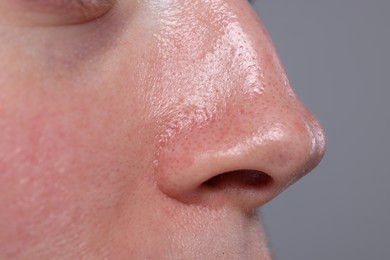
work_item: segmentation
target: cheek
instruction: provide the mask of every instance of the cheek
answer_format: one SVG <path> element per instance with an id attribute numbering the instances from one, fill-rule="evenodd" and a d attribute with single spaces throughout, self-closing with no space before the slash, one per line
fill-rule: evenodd
<path id="1" fill-rule="evenodd" d="M 45 43 L 30 46 L 51 46 L 47 50 L 37 47 L 37 59 L 22 52 L 13 54 L 0 74 L 0 201 L 0 218 L 6 221 L 0 221 L 0 244 L 28 247 L 27 243 L 38 244 L 60 243 L 63 237 L 89 236 L 83 240 L 93 242 L 105 235 L 95 233 L 108 231 L 125 207 L 134 212 L 138 206 L 135 201 L 142 201 L 145 183 L 150 183 L 147 173 L 151 172 L 156 122 L 148 118 L 150 92 L 144 82 L 152 84 L 157 80 L 153 72 L 153 62 L 147 62 L 138 48 L 130 48 L 131 44 L 141 41 L 148 45 L 142 29 L 125 34 L 137 39 L 128 39 L 118 36 L 114 42 L 106 41 L 102 43 L 99 39 L 113 38 L 110 33 L 103 36 L 89 33 L 82 37 L 66 37 L 67 41 L 53 45 L 53 39 L 43 37 Z M 98 48 L 93 45 L 86 48 L 82 43 L 91 41 L 100 44 Z M 42 241 L 43 237 L 51 238 L 52 242 Z M 133 26 L 129 26 L 126 30 L 134 30 Z M 26 64 L 20 69 L 18 63 Z M 67 244 L 78 243 L 72 240 Z"/>
<path id="2" fill-rule="evenodd" d="M 85 240 L 93 242 L 97 224 L 104 230 L 112 223 L 111 218 L 115 218 L 124 198 L 128 198 L 139 189 L 137 185 L 143 177 L 137 173 L 146 172 L 150 160 L 150 137 L 152 130 L 142 129 L 143 123 L 137 110 L 141 110 L 130 95 L 118 95 L 108 88 L 94 85 L 75 86 L 67 82 L 56 81 L 52 86 L 37 86 L 28 82 L 4 82 L 11 88 L 2 92 L 7 94 L 0 106 L 0 173 L 0 219 L 0 244 L 27 247 L 28 243 L 36 244 L 45 243 L 53 244 L 66 237 L 77 235 L 92 237 Z M 52 242 L 44 241 L 40 238 L 51 238 Z M 127 103 L 119 99 L 128 99 Z M 131 103 L 131 111 L 129 105 L 120 105 Z"/>

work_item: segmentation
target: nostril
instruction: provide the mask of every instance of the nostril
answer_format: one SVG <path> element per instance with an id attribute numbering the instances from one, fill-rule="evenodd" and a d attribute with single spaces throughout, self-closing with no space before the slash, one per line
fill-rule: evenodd
<path id="1" fill-rule="evenodd" d="M 209 188 L 214 189 L 259 189 L 264 188 L 270 185 L 274 180 L 267 174 L 263 172 L 254 170 L 237 170 L 220 174 L 213 177 L 204 182 L 202 185 Z"/>

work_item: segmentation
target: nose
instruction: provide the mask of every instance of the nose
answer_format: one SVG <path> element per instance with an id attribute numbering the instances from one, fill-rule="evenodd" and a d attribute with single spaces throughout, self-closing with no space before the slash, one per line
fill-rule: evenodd
<path id="1" fill-rule="evenodd" d="M 192 53 L 183 47 L 186 40 L 166 53 L 175 53 L 175 59 L 182 57 L 182 61 L 175 66 L 175 79 L 184 91 L 180 94 L 174 93 L 169 100 L 175 100 L 165 124 L 163 133 L 159 137 L 159 147 L 156 156 L 155 165 L 158 187 L 168 196 L 185 204 L 200 204 L 212 207 L 223 207 L 228 206 L 249 210 L 262 206 L 315 167 L 324 155 L 326 145 L 324 132 L 320 124 L 298 99 L 293 92 L 267 33 L 259 20 L 255 18 L 248 6 L 235 6 L 225 4 L 223 13 L 229 19 L 220 23 L 222 14 L 215 15 L 217 9 L 199 13 L 197 21 L 201 21 L 199 26 L 209 29 L 209 33 L 191 39 Z M 199 52 L 203 54 L 195 59 L 192 55 Z M 161 82 L 168 82 L 172 77 L 163 78 Z M 201 46 L 199 51 L 193 46 Z M 186 38 L 190 35 L 187 31 Z"/>
<path id="2" fill-rule="evenodd" d="M 262 125 L 257 126 L 257 131 L 246 131 L 243 127 L 258 120 L 253 118 L 246 118 L 240 127 L 236 125 L 236 119 L 231 120 L 226 117 L 214 125 L 203 129 L 197 129 L 185 136 L 179 137 L 164 147 L 159 156 L 158 175 L 158 182 L 162 191 L 170 197 L 187 204 L 201 204 L 213 207 L 234 206 L 249 210 L 260 207 L 276 196 L 293 183 L 313 169 L 319 162 L 323 156 L 325 149 L 325 137 L 322 129 L 316 120 L 291 114 L 286 119 L 285 114 L 279 115 L 275 114 L 267 121 L 260 120 Z"/>

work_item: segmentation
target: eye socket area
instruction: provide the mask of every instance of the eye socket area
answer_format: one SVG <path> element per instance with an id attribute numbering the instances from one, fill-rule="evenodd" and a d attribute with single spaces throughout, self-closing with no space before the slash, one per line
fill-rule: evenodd
<path id="1" fill-rule="evenodd" d="M 64 25 L 85 23 L 96 19 L 106 14 L 115 4 L 117 0 L 0 0 L 0 13 L 5 10 L 5 13 L 11 13 L 13 17 L 19 22 L 37 25 Z"/>

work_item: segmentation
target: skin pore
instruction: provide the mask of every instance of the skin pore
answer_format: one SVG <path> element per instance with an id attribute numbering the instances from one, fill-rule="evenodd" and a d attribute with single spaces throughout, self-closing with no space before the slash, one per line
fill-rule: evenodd
<path id="1" fill-rule="evenodd" d="M 246 0 L 132 0 L 100 1 L 84 1 L 79 10 L 72 1 L 35 0 L 0 0 L 0 128 L 0 259 L 272 259 L 257 210 L 317 165 L 325 152 L 325 138 L 321 126 L 294 94 L 268 34 Z"/>

